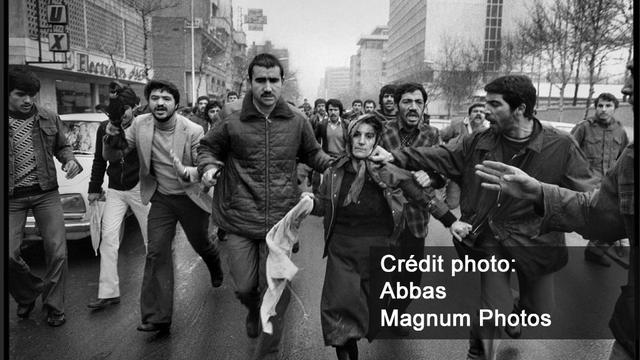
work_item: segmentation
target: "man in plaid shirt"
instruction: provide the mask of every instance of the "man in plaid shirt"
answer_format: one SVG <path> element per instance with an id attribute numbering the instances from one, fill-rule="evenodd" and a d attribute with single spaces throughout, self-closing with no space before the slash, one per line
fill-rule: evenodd
<path id="1" fill-rule="evenodd" d="M 439 134 L 437 129 L 427 124 L 424 120 L 424 110 L 427 93 L 419 83 L 406 83 L 398 86 L 394 95 L 395 102 L 398 106 L 397 118 L 386 123 L 385 129 L 382 136 L 382 146 L 389 151 L 406 147 L 427 146 L 434 146 L 439 144 Z M 438 174 L 430 173 L 432 185 L 424 189 L 427 196 L 432 199 L 428 202 L 416 201 L 407 203 L 404 208 L 405 229 L 399 237 L 400 254 L 404 259 L 412 255 L 417 259 L 424 258 L 424 244 L 428 232 L 429 212 L 448 228 L 457 220 L 443 201 L 435 197 L 434 187 L 440 187 L 444 186 L 444 180 Z M 420 284 L 422 274 L 418 272 L 402 272 L 397 280 L 407 284 L 412 281 L 416 285 Z M 388 309 L 397 308 L 401 313 L 408 307 L 410 300 L 393 300 Z M 428 175 L 423 171 L 417 171 L 416 177 Z M 402 327 L 397 329 L 400 334 L 404 335 Z"/>

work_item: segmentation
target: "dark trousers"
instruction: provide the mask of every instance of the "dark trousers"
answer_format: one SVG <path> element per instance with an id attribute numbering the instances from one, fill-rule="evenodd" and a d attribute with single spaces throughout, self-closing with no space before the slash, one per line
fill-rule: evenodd
<path id="1" fill-rule="evenodd" d="M 63 211 L 58 190 L 54 190 L 38 195 L 9 199 L 9 292 L 19 304 L 27 304 L 33 302 L 42 292 L 43 305 L 50 310 L 64 312 L 64 294 L 67 269 L 67 253 L 66 236 Z M 31 209 L 41 233 L 44 249 L 46 268 L 44 280 L 33 274 L 29 266 L 21 256 L 21 248 L 28 209 Z"/>
<path id="2" fill-rule="evenodd" d="M 177 222 L 180 222 L 189 242 L 198 255 L 200 255 L 207 265 L 219 260 L 218 250 L 215 243 L 208 237 L 209 214 L 198 206 L 187 195 L 164 195 L 156 191 L 151 200 L 151 206 L 148 217 L 148 250 L 146 258 L 141 293 L 141 315 L 143 323 L 170 324 L 172 315 L 174 282 L 172 244 L 175 234 Z"/>
<path id="3" fill-rule="evenodd" d="M 266 272 L 266 261 L 268 253 L 268 248 L 264 239 L 251 239 L 238 234 L 228 233 L 226 237 L 225 246 L 229 264 L 230 274 L 235 284 L 235 293 L 240 302 L 248 308 L 256 308 L 260 306 L 261 299 L 267 289 Z M 276 307 L 276 315 L 270 318 L 273 325 L 273 331 L 272 335 L 261 332 L 252 359 L 267 359 L 277 357 L 284 324 L 284 315 L 290 300 L 290 291 L 287 285 Z"/>
<path id="4" fill-rule="evenodd" d="M 424 258 L 425 254 L 425 238 L 416 238 L 406 226 L 403 232 L 399 235 L 398 242 L 398 247 L 396 250 L 398 258 L 409 259 L 411 255 L 414 255 L 414 259 L 418 260 Z M 412 281 L 415 286 L 420 286 L 423 274 L 419 271 L 413 272 L 402 271 L 404 272 L 397 272 L 393 274 L 393 281 L 408 286 Z M 398 309 L 400 313 L 404 312 L 410 304 L 412 300 L 409 298 L 405 299 L 400 299 L 390 300 L 389 305 L 389 309 Z"/>

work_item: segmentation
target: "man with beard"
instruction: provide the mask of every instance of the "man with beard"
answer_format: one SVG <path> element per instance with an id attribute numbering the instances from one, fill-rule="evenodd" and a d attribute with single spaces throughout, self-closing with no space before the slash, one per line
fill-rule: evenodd
<path id="1" fill-rule="evenodd" d="M 554 307 L 553 290 L 553 273 L 566 265 L 568 256 L 563 234 L 554 232 L 540 235 L 541 218 L 537 216 L 529 202 L 502 196 L 481 187 L 481 179 L 474 175 L 476 165 L 485 160 L 504 161 L 525 171 L 543 181 L 584 192 L 593 189 L 595 184 L 584 155 L 570 135 L 541 124 L 534 114 L 536 91 L 530 79 L 522 75 L 508 75 L 495 79 L 485 86 L 486 96 L 486 115 L 492 126 L 485 131 L 473 133 L 454 146 L 424 147 L 408 147 L 389 152 L 380 147 L 371 157 L 373 161 L 392 162 L 408 169 L 431 169 L 459 183 L 462 189 L 461 220 L 473 226 L 474 238 L 454 242 L 460 256 L 468 255 L 476 258 L 515 259 L 520 293 L 519 301 L 514 302 L 511 291 L 509 274 L 488 272 L 480 274 L 480 309 L 492 309 L 504 314 L 511 312 L 550 313 Z M 473 318 L 468 358 L 494 360 L 497 355 L 498 340 L 502 335 L 502 329 L 491 325 L 481 326 L 477 311 Z M 507 335 L 519 337 L 520 328 L 506 327 Z"/>
<path id="2" fill-rule="evenodd" d="M 338 99 L 329 99 L 326 104 L 328 111 L 328 119 L 323 119 L 318 125 L 315 130 L 315 137 L 322 146 L 323 151 L 333 157 L 339 157 L 345 153 L 345 146 L 348 140 L 347 137 L 347 128 L 348 124 L 346 120 L 342 118 L 343 110 L 343 105 Z"/>
<path id="3" fill-rule="evenodd" d="M 396 104 L 394 98 L 396 89 L 396 85 L 389 84 L 384 86 L 380 89 L 379 96 L 379 102 L 380 108 L 378 112 L 386 121 L 396 120 L 397 109 Z"/>
<path id="4" fill-rule="evenodd" d="M 626 360 L 637 359 L 638 353 L 637 322 L 637 293 L 638 255 L 635 205 L 634 194 L 636 187 L 634 176 L 636 163 L 634 159 L 634 143 L 625 148 L 613 167 L 605 174 L 600 188 L 588 193 L 576 192 L 553 185 L 540 182 L 519 169 L 502 163 L 489 161 L 477 166 L 476 173 L 486 182 L 481 185 L 488 189 L 502 191 L 511 196 L 529 201 L 535 205 L 539 214 L 543 216 L 542 231 L 551 230 L 569 232 L 575 231 L 586 237 L 594 237 L 610 242 L 629 237 L 631 244 L 630 264 L 628 272 L 627 284 L 621 287 L 621 292 L 616 303 L 609 325 L 615 339 L 609 360 Z M 630 72 L 627 76 L 621 92 L 628 97 L 628 102 L 633 105 L 635 114 L 633 75 L 633 60 L 626 66 Z"/>
<path id="5" fill-rule="evenodd" d="M 374 100 L 368 99 L 364 101 L 364 112 L 365 114 L 374 112 L 376 104 Z"/>
<path id="6" fill-rule="evenodd" d="M 188 241 L 208 267 L 213 287 L 219 287 L 224 279 L 216 243 L 208 238 L 209 214 L 211 210 L 211 198 L 200 186 L 196 160 L 198 144 L 203 135 L 203 128 L 175 112 L 180 100 L 179 91 L 173 83 L 160 80 L 152 80 L 146 86 L 144 91 L 151 113 L 138 116 L 123 133 L 111 122 L 107 127 L 103 150 L 103 157 L 109 162 L 119 161 L 131 151 L 137 151 L 140 167 L 139 173 L 141 198 L 143 204 L 151 203 L 148 218 L 148 244 L 140 300 L 142 321 L 137 330 L 142 331 L 157 331 L 168 334 L 171 325 L 173 302 L 173 257 L 172 244 L 176 230 L 176 223 L 180 222 Z M 115 147 L 113 138 L 122 137 L 126 138 L 125 147 Z"/>
<path id="7" fill-rule="evenodd" d="M 37 297 L 41 295 L 43 306 L 47 313 L 47 324 L 54 327 L 63 325 L 66 320 L 64 310 L 64 297 L 67 269 L 67 248 L 64 218 L 58 186 L 54 156 L 62 163 L 62 171 L 66 172 L 66 178 L 71 179 L 81 172 L 82 168 L 75 158 L 72 150 L 65 137 L 63 124 L 58 115 L 38 106 L 33 102 L 40 89 L 40 82 L 33 72 L 24 67 L 13 67 L 8 72 L 8 113 L 9 117 L 8 154 L 8 191 L 9 233 L 8 246 L 9 292 L 18 304 L 17 309 L 17 317 L 28 318 L 35 305 Z M 44 280 L 35 275 L 20 253 L 24 236 L 24 228 L 28 211 L 32 211 L 42 237 L 46 267 Z"/>
<path id="8" fill-rule="evenodd" d="M 192 114 L 188 116 L 188 119 L 201 126 L 205 129 L 208 125 L 206 118 L 205 109 L 210 100 L 207 96 L 200 96 L 197 100 L 196 106 L 192 110 Z"/>
<path id="9" fill-rule="evenodd" d="M 226 232 L 224 243 L 228 254 L 230 271 L 236 287 L 235 294 L 248 311 L 245 323 L 247 335 L 252 338 L 261 336 L 254 352 L 254 359 L 273 358 L 277 356 L 284 323 L 284 314 L 290 298 L 289 287 L 286 287 L 276 307 L 276 315 L 272 318 L 273 334 L 260 333 L 259 309 L 266 286 L 266 259 L 268 252 L 265 237 L 268 231 L 292 208 L 297 204 L 300 193 L 297 186 L 295 167 L 298 160 L 321 172 L 329 166 L 331 158 L 322 151 L 305 116 L 294 106 L 289 105 L 281 96 L 284 77 L 283 67 L 277 58 L 270 54 L 259 54 L 251 62 L 248 69 L 251 91 L 246 94 L 242 103 L 235 107 L 229 116 L 202 139 L 198 151 L 198 169 L 202 175 L 202 183 L 206 186 L 215 186 L 212 215 L 216 224 Z"/>
<path id="10" fill-rule="evenodd" d="M 427 96 L 426 92 L 420 84 L 414 83 L 406 83 L 398 86 L 394 95 L 394 103 L 398 104 L 397 119 L 387 122 L 383 132 L 381 145 L 389 151 L 410 147 L 423 146 L 427 147 L 439 145 L 439 139 L 438 130 L 424 122 L 424 109 Z M 424 198 L 430 199 L 430 202 L 420 201 L 412 201 L 405 205 L 403 214 L 405 227 L 398 239 L 398 243 L 401 257 L 407 259 L 412 255 L 417 259 L 423 258 L 425 241 L 428 231 L 430 212 L 448 228 L 457 220 L 444 203 L 435 197 L 435 193 L 432 187 L 428 186 L 423 190 L 425 194 Z M 407 284 L 412 282 L 416 285 L 420 285 L 422 274 L 419 272 L 402 272 L 397 280 Z M 433 173 L 429 175 L 424 171 L 420 170 L 414 175 L 418 177 L 429 177 L 434 186 L 441 187 L 444 183 L 441 177 Z M 407 299 L 392 301 L 389 307 L 404 312 L 411 301 Z M 400 329 L 407 329 L 403 327 L 395 329 L 398 335 L 407 335 Z"/>
<path id="11" fill-rule="evenodd" d="M 321 121 L 328 118 L 326 110 L 326 100 L 322 98 L 319 98 L 314 101 L 314 107 L 313 114 L 309 119 L 312 126 L 314 130 Z"/>
<path id="12" fill-rule="evenodd" d="M 457 120 L 452 121 L 450 125 L 441 130 L 440 134 L 441 138 L 444 143 L 453 143 L 461 141 L 463 137 L 477 131 L 481 131 L 487 129 L 489 125 L 485 118 L 485 107 L 484 103 L 473 103 L 468 109 L 468 116 L 461 121 Z"/>
<path id="13" fill-rule="evenodd" d="M 600 181 L 613 166 L 617 159 L 629 142 L 624 128 L 620 122 L 614 118 L 614 114 L 619 104 L 618 99 L 611 93 L 602 93 L 595 100 L 595 115 L 577 124 L 571 132 L 588 159 L 594 176 Z M 612 264 L 603 252 L 607 249 L 608 245 L 602 244 L 596 239 L 591 239 L 584 252 L 585 260 L 607 267 Z"/>

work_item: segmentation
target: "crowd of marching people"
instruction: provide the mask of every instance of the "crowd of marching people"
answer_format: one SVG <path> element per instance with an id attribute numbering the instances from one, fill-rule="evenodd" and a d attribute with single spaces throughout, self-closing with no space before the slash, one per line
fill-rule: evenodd
<path id="1" fill-rule="evenodd" d="M 422 84 L 409 82 L 382 86 L 377 101 L 355 99 L 348 110 L 339 99 L 318 99 L 295 106 L 282 97 L 284 70 L 277 57 L 259 53 L 246 69 L 250 88 L 245 94 L 229 92 L 222 103 L 201 95 L 192 108 L 182 107 L 179 89 L 167 80 L 149 80 L 144 89 L 145 107 L 130 86 L 113 83 L 108 104 L 100 107 L 110 117 L 97 130 L 93 168 L 82 169 L 65 137 L 60 116 L 33 103 L 41 82 L 28 68 L 14 67 L 9 70 L 9 291 L 17 303 L 17 317 L 28 318 L 41 295 L 49 326 L 58 327 L 66 322 L 64 298 L 67 275 L 67 255 L 63 216 L 53 157 L 59 160 L 68 179 L 89 170 L 88 201 L 107 198 L 101 227 L 99 293 L 87 306 L 96 310 L 119 304 L 118 251 L 125 212 L 130 208 L 141 226 L 146 252 L 140 295 L 140 331 L 169 333 L 172 325 L 174 280 L 173 247 L 177 222 L 184 230 L 187 240 L 209 269 L 211 286 L 217 289 L 225 280 L 220 252 L 225 251 L 236 297 L 246 310 L 244 322 L 247 336 L 258 340 L 253 359 L 277 358 L 285 322 L 284 317 L 291 295 L 287 286 L 279 296 L 269 332 L 264 331 L 259 311 L 267 284 L 268 232 L 303 199 L 313 202 L 312 215 L 323 217 L 326 265 L 320 312 L 324 344 L 335 348 L 337 359 L 358 359 L 358 340 L 376 337 L 370 322 L 368 298 L 371 284 L 370 246 L 393 247 L 403 258 L 424 256 L 432 216 L 450 230 L 458 255 L 515 259 L 519 296 L 512 296 L 509 273 L 481 273 L 477 308 L 544 313 L 553 310 L 554 274 L 568 263 L 564 232 L 576 231 L 592 241 L 585 252 L 585 259 L 608 267 L 607 246 L 629 237 L 632 251 L 629 278 L 617 303 L 610 325 L 616 339 L 610 359 L 631 359 L 637 350 L 634 297 L 637 272 L 637 240 L 635 228 L 633 145 L 614 114 L 619 102 L 611 93 L 597 96 L 594 114 L 568 134 L 543 124 L 535 115 L 536 90 L 528 76 L 507 74 L 485 84 L 486 101 L 469 105 L 466 117 L 440 130 L 430 125 L 426 107 L 428 96 Z M 467 359 L 496 359 L 500 337 L 518 338 L 523 329 L 517 326 L 498 327 L 480 324 L 476 315 L 472 322 Z M 43 279 L 35 275 L 20 254 L 27 211 L 31 210 L 42 232 L 47 268 Z M 421 272 L 398 274 L 396 282 L 420 284 Z M 397 299 L 386 306 L 403 312 L 411 301 Z M 633 84 L 630 76 L 622 92 L 633 102 Z M 399 336 L 406 336 L 407 327 L 391 329 Z M 110 182 L 105 192 L 103 180 L 106 173 Z"/>

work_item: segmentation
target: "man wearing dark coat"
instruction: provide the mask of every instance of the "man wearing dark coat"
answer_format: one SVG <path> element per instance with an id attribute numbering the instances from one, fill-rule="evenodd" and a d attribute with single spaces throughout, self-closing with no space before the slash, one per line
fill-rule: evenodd
<path id="1" fill-rule="evenodd" d="M 198 152 L 198 168 L 205 186 L 215 186 L 212 210 L 213 221 L 224 231 L 231 275 L 236 285 L 236 295 L 242 304 L 247 307 L 246 330 L 249 337 L 260 336 L 259 309 L 263 293 L 266 289 L 266 259 L 268 252 L 265 240 L 266 233 L 298 202 L 300 191 L 297 186 L 296 163 L 299 159 L 321 173 L 330 165 L 331 157 L 322 151 L 314 136 L 311 126 L 305 115 L 294 106 L 288 104 L 281 96 L 284 75 L 283 68 L 278 59 L 269 54 L 259 54 L 250 63 L 248 71 L 251 88 L 242 102 L 236 102 L 230 105 L 230 114 L 201 140 Z M 254 354 L 255 359 L 276 357 L 283 328 L 283 316 L 289 301 L 290 291 L 286 288 L 276 307 L 277 315 L 272 318 L 273 331 L 271 335 L 262 333 Z"/>

